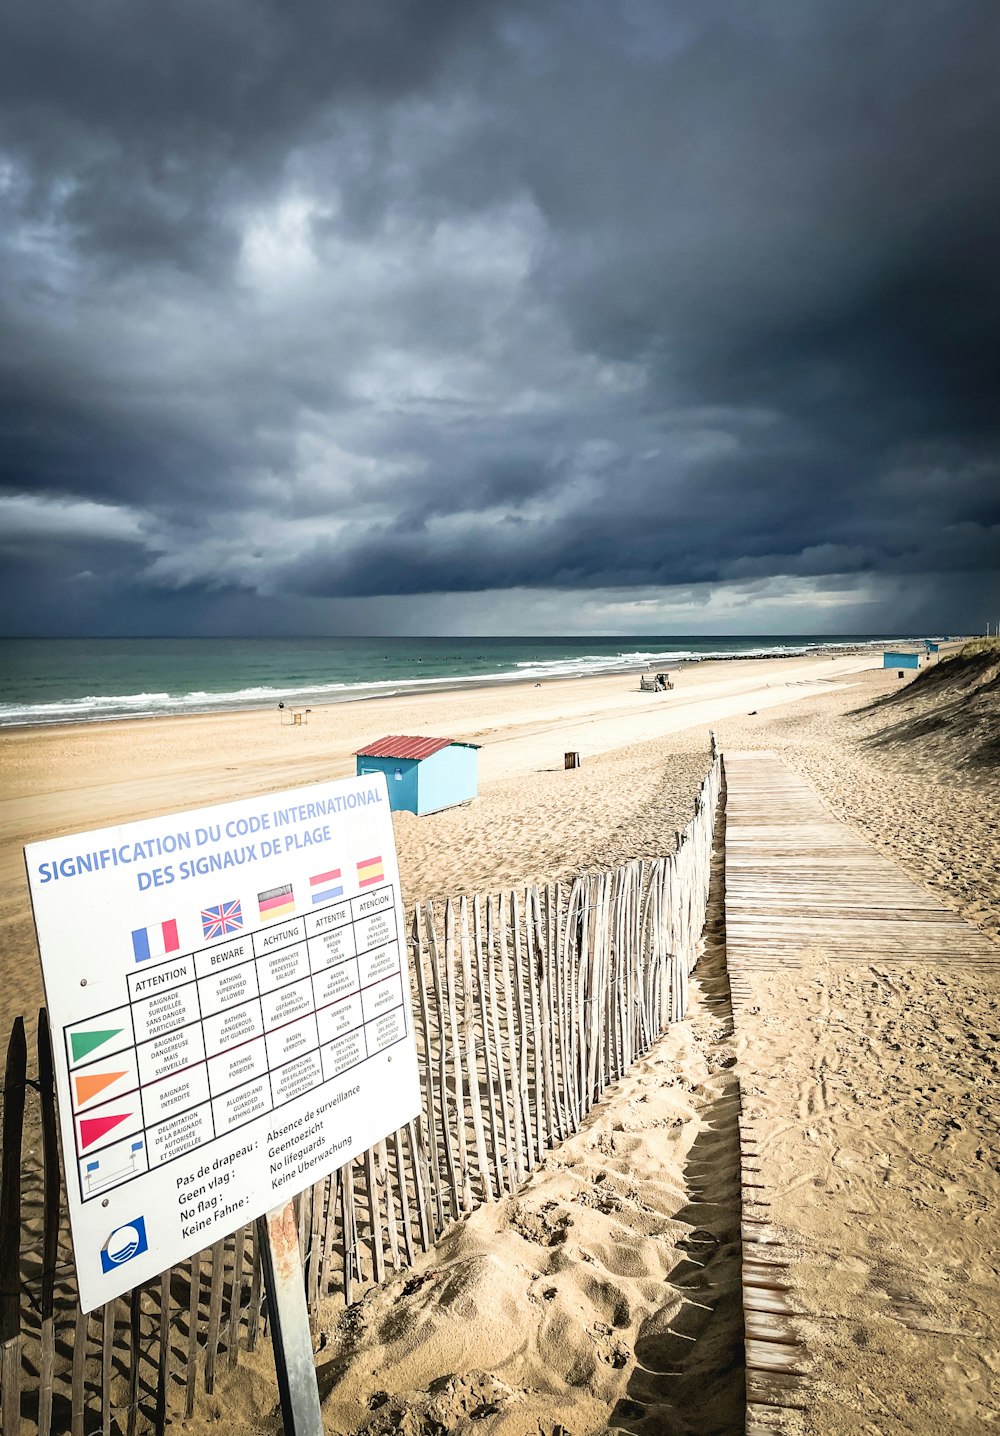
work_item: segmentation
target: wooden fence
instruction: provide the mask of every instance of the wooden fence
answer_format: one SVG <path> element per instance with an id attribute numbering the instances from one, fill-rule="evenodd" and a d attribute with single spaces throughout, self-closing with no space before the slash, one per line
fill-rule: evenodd
<path id="1" fill-rule="evenodd" d="M 349 1305 L 367 1285 L 413 1261 L 416 1249 L 427 1250 L 454 1219 L 517 1189 L 550 1148 L 575 1131 L 603 1092 L 686 1010 L 688 976 L 696 959 L 708 898 L 713 830 L 722 774 L 713 739 L 713 762 L 673 854 L 546 886 L 414 909 L 410 936 L 413 1003 L 422 1077 L 423 1115 L 304 1193 L 296 1202 L 309 1308 L 316 1330 L 321 1302 L 338 1290 Z M 266 1337 L 266 1306 L 254 1223 L 87 1316 L 79 1311 L 60 1170 L 48 1026 L 44 1010 L 38 1015 L 36 1074 L 29 1077 L 24 1019 L 13 1024 L 5 1071 L 0 1206 L 0 1436 L 26 1432 L 137 1436 L 193 1413 L 200 1390 L 212 1394 L 221 1367 Z"/>

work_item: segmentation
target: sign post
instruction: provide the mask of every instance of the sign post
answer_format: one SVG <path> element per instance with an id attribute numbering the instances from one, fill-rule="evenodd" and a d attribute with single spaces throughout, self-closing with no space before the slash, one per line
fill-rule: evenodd
<path id="1" fill-rule="evenodd" d="M 286 1352 L 289 1377 L 311 1353 L 307 1321 L 294 1314 L 291 1251 L 296 1245 L 279 1216 L 292 1197 L 418 1116 L 420 1091 L 405 949 L 405 926 L 385 777 L 371 774 L 36 843 L 25 851 L 53 1041 L 55 1078 L 81 1308 L 88 1312 L 265 1214 L 277 1353 Z M 289 1380 L 288 1430 L 320 1430 L 294 1396 L 300 1383 Z"/>
<path id="2" fill-rule="evenodd" d="M 294 1203 L 290 1201 L 257 1219 L 257 1231 L 263 1264 L 263 1275 L 269 1301 L 269 1318 L 285 1436 L 323 1436 L 323 1427 L 295 1216 Z"/>

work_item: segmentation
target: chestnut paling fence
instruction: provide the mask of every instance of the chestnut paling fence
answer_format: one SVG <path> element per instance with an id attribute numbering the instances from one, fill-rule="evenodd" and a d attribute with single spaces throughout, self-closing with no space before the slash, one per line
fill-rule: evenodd
<path id="1" fill-rule="evenodd" d="M 673 854 L 558 883 L 414 908 L 410 930 L 410 973 L 423 1096 L 422 1115 L 302 1194 L 296 1204 L 309 1310 L 316 1330 L 322 1301 L 337 1291 L 347 1303 L 433 1245 L 452 1220 L 515 1191 L 551 1148 L 577 1130 L 591 1107 L 686 1009 L 688 983 L 704 925 L 722 766 L 713 739 L 712 763 Z M 200 1392 L 213 1393 L 222 1366 L 267 1339 L 266 1302 L 254 1223 L 87 1316 L 78 1309 L 58 1149 L 49 1031 L 43 1008 L 30 1075 L 24 1019 L 16 1019 L 8 1047 L 4 1085 L 2 1170 L 0 1174 L 0 1436 L 22 1431 L 133 1436 L 193 1414 Z"/>

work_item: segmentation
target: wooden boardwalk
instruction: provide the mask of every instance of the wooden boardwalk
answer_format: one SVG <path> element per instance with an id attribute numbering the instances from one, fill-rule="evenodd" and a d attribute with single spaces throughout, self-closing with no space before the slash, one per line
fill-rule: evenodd
<path id="1" fill-rule="evenodd" d="M 772 752 L 726 753 L 727 788 L 726 877 L 727 953 L 732 982 L 745 970 L 797 968 L 804 957 L 840 961 L 901 960 L 1000 966 L 1000 950 L 983 934 L 946 909 L 857 834 L 829 814 L 813 791 Z"/>
<path id="2" fill-rule="evenodd" d="M 828 812 L 808 785 L 771 752 L 728 752 L 723 756 L 726 780 L 726 917 L 727 951 L 737 1039 L 742 1023 L 781 1022 L 781 992 L 789 992 L 789 1013 L 797 1000 L 790 991 L 798 976 L 853 963 L 881 970 L 893 964 L 954 968 L 957 984 L 968 979 L 969 969 L 1000 967 L 1000 948 L 938 902 L 865 841 Z M 787 1170 L 788 1142 L 799 1141 L 804 1172 L 816 1158 L 802 1110 L 782 1088 L 782 1075 L 767 1070 L 765 1054 L 746 1050 L 739 1069 L 745 1089 L 741 1126 L 748 1433 L 795 1432 L 804 1430 L 817 1382 L 829 1388 L 830 1378 L 804 1335 L 811 1323 L 798 1321 L 797 1264 L 823 1257 L 796 1226 L 796 1200 L 779 1188 L 769 1167 L 772 1133 L 780 1124 Z"/>

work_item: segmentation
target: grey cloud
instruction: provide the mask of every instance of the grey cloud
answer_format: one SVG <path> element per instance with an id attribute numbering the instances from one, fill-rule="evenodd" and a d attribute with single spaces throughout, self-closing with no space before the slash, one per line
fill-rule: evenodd
<path id="1" fill-rule="evenodd" d="M 1000 557 L 1000 340 L 999 11 L 979 0 L 920 0 L 896 13 L 859 4 L 589 3 L 296 4 L 56 7 L 42 0 L 5 16 L 0 91 L 0 502 L 40 501 L 82 523 L 49 529 L 0 596 L 15 628 L 26 596 L 89 571 L 87 620 L 106 624 L 126 608 L 138 624 L 219 622 L 252 630 L 287 605 L 427 595 L 672 590 L 701 586 L 909 578 L 931 604 L 942 574 L 970 572 L 969 593 L 991 592 Z M 93 549 L 88 503 L 133 515 L 135 540 Z"/>

